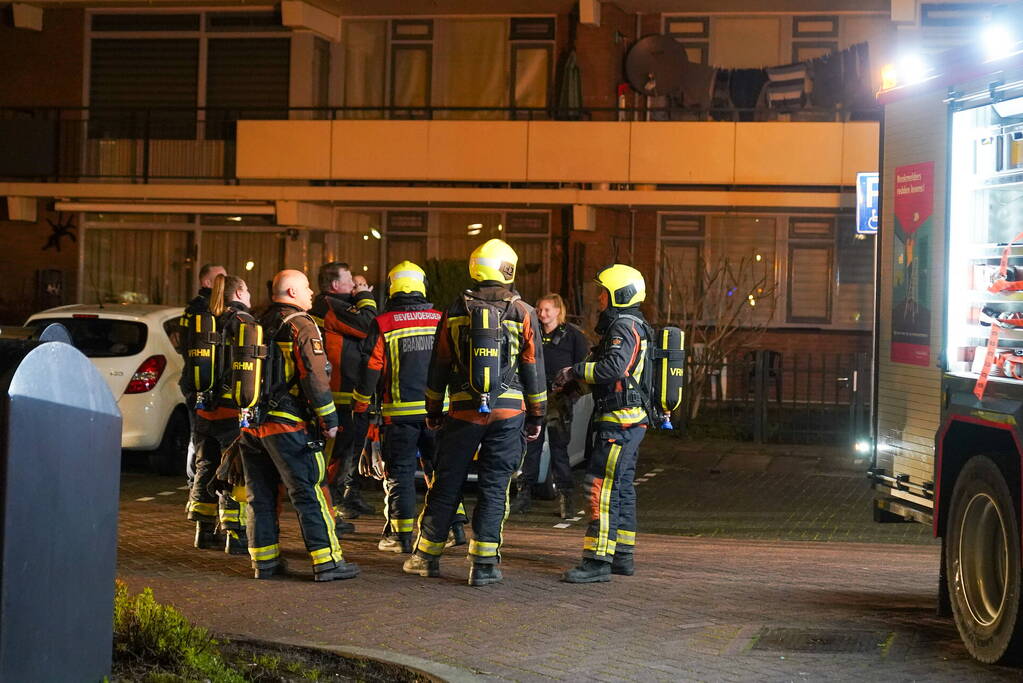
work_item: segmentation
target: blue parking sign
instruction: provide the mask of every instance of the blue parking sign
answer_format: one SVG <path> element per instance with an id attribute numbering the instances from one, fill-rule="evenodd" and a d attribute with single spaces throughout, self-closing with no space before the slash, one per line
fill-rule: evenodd
<path id="1" fill-rule="evenodd" d="M 860 234 L 876 234 L 878 229 L 878 173 L 857 173 L 857 209 L 856 232 Z"/>

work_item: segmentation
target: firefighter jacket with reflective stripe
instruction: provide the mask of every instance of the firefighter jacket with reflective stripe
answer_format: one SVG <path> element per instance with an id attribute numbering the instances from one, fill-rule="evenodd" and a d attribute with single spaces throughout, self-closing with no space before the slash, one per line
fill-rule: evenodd
<path id="1" fill-rule="evenodd" d="M 214 385 L 215 399 L 207 403 L 209 409 L 196 411 L 198 415 L 208 420 L 238 419 L 238 408 L 234 401 L 230 383 L 231 373 L 231 349 L 238 334 L 241 323 L 256 323 L 255 319 L 251 314 L 249 308 L 240 302 L 232 301 L 217 319 L 217 329 L 221 335 L 222 342 L 219 359 L 218 375 Z"/>
<path id="2" fill-rule="evenodd" d="M 268 398 L 277 404 L 268 406 L 262 399 L 268 421 L 292 423 L 314 420 L 323 432 L 338 425 L 338 417 L 331 393 L 326 365 L 326 354 L 323 341 L 314 321 L 308 314 L 297 315 L 282 326 L 281 321 L 301 309 L 294 305 L 274 302 L 259 321 L 267 336 L 278 330 L 273 339 L 265 338 L 264 342 L 273 356 L 270 360 L 267 381 Z"/>
<path id="3" fill-rule="evenodd" d="M 179 328 L 178 333 L 180 341 L 180 347 L 187 366 L 187 348 L 189 340 L 190 318 L 195 315 L 209 310 L 210 297 L 212 293 L 211 288 L 204 287 L 199 290 L 197 294 L 185 307 L 179 319 Z M 186 391 L 186 379 L 184 373 L 178 381 L 183 393 L 191 393 Z"/>
<path id="4" fill-rule="evenodd" d="M 379 393 L 384 422 L 403 422 L 420 421 L 426 415 L 425 396 L 427 374 L 438 324 L 442 314 L 420 295 L 401 294 L 390 298 L 386 311 L 376 317 L 364 344 L 367 359 L 354 393 L 355 412 L 364 412 L 375 391 Z"/>
<path id="5" fill-rule="evenodd" d="M 510 418 L 526 411 L 528 421 L 539 423 L 545 414 L 547 397 L 542 345 L 539 335 L 541 328 L 533 308 L 521 300 L 511 301 L 502 320 L 506 342 L 506 357 L 502 359 L 502 386 L 499 394 L 492 394 L 490 400 L 491 413 L 481 413 L 479 396 L 470 389 L 468 373 L 469 332 L 470 318 L 463 298 L 459 297 L 444 314 L 439 325 L 429 369 L 426 394 L 426 410 L 431 417 L 443 415 L 445 394 L 450 399 L 449 416 L 461 420 L 478 423 Z M 470 291 L 473 297 L 501 304 L 516 294 L 505 286 L 494 283 L 480 283 Z"/>
<path id="6" fill-rule="evenodd" d="M 331 365 L 330 384 L 334 402 L 341 405 L 351 404 L 353 389 L 359 378 L 360 369 L 363 365 L 362 344 L 377 313 L 376 303 L 371 292 L 366 291 L 351 295 L 322 292 L 315 297 L 310 314 L 322 330 L 328 359 Z"/>
<path id="7" fill-rule="evenodd" d="M 647 423 L 647 414 L 639 397 L 639 391 L 642 384 L 649 339 L 639 307 L 624 309 L 607 309 L 601 315 L 596 331 L 602 335 L 601 341 L 591 352 L 587 360 L 572 366 L 578 379 L 590 386 L 596 408 L 593 419 L 599 424 L 604 423 L 626 427 Z"/>

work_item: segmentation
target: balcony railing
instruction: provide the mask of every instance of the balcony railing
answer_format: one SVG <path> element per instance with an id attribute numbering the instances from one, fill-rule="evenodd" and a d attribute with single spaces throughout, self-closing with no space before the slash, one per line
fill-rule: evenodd
<path id="1" fill-rule="evenodd" d="M 244 120 L 323 120 L 568 121 L 795 121 L 838 122 L 879 120 L 879 110 L 829 110 L 805 108 L 794 110 L 705 109 L 701 110 L 673 108 L 649 109 L 592 108 L 563 110 L 515 108 L 443 107 L 404 108 L 392 107 L 346 107 L 326 108 L 299 107 L 286 109 L 212 109 L 0 108 L 0 179 L 41 182 L 96 181 L 139 183 L 182 181 L 236 183 L 236 122 Z"/>

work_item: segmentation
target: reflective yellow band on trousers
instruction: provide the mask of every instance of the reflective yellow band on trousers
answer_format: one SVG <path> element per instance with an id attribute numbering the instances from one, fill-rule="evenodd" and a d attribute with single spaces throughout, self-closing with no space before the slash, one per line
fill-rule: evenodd
<path id="1" fill-rule="evenodd" d="M 392 531 L 399 533 L 405 533 L 413 531 L 413 524 L 414 520 L 410 518 L 411 519 L 390 519 L 390 527 Z"/>
<path id="2" fill-rule="evenodd" d="M 617 545 L 616 541 L 612 541 L 608 540 L 606 544 L 606 550 L 602 552 L 599 549 L 599 543 L 597 538 L 587 536 L 584 539 L 583 551 L 590 551 L 599 554 L 605 555 L 610 554 L 614 554 Z"/>
<path id="3" fill-rule="evenodd" d="M 216 503 L 206 503 L 195 501 L 191 501 L 188 506 L 188 511 L 211 517 L 216 517 L 218 512 Z"/>
<path id="4" fill-rule="evenodd" d="M 416 546 L 417 550 L 426 554 L 438 556 L 442 554 L 446 541 L 436 542 L 430 541 L 421 535 Z"/>
<path id="5" fill-rule="evenodd" d="M 609 541 L 610 521 L 610 502 L 617 462 L 622 448 L 618 443 L 614 443 L 609 450 L 605 471 L 600 490 L 599 507 L 599 519 L 597 545 L 595 552 L 599 554 L 608 554 L 614 552 L 613 545 L 609 546 L 614 541 Z"/>
<path id="6" fill-rule="evenodd" d="M 627 545 L 635 545 L 636 536 L 635 532 L 622 529 L 618 529 L 616 535 L 618 544 Z"/>
<path id="7" fill-rule="evenodd" d="M 469 548 L 468 553 L 479 557 L 495 557 L 498 553 L 498 543 L 494 542 L 484 542 L 471 539 L 469 543 Z"/>
<path id="8" fill-rule="evenodd" d="M 316 565 L 335 561 L 334 552 L 330 547 L 314 550 L 309 553 L 314 566 Z"/>
<path id="9" fill-rule="evenodd" d="M 280 555 L 278 543 L 273 545 L 256 548 L 249 548 L 250 558 L 255 561 L 265 561 L 275 559 Z"/>

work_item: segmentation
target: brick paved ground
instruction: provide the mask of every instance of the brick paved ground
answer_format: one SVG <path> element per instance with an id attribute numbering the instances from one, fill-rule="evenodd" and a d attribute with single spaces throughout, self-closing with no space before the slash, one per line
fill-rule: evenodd
<path id="1" fill-rule="evenodd" d="M 285 517 L 282 546 L 303 575 L 269 583 L 250 580 L 247 560 L 189 548 L 190 532 L 183 520 L 184 491 L 179 480 L 128 473 L 123 476 L 119 572 L 134 590 L 150 585 L 160 600 L 170 602 L 201 624 L 220 632 L 251 637 L 383 650 L 426 659 L 501 680 L 631 680 L 1023 680 L 1021 670 L 981 666 L 968 658 L 949 620 L 934 617 L 939 549 L 921 525 L 876 525 L 869 520 L 869 490 L 860 465 L 835 452 L 737 448 L 679 448 L 677 442 L 651 439 L 639 472 L 655 474 L 639 485 L 641 528 L 636 577 L 615 577 L 612 583 L 578 587 L 557 582 L 558 574 L 578 559 L 582 520 L 555 529 L 551 503 L 539 503 L 531 514 L 508 522 L 504 584 L 477 589 L 466 586 L 464 552 L 444 558 L 441 580 L 403 576 L 400 557 L 374 550 L 381 517 L 360 517 L 357 535 L 342 542 L 348 557 L 364 567 L 357 580 L 320 585 L 312 583 L 293 516 Z"/>

